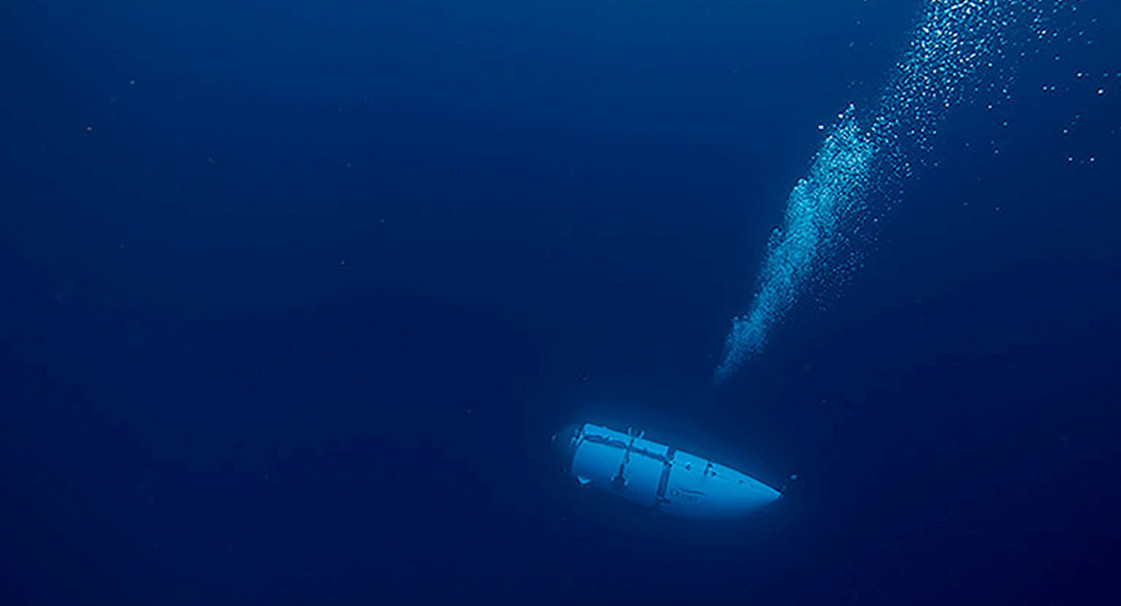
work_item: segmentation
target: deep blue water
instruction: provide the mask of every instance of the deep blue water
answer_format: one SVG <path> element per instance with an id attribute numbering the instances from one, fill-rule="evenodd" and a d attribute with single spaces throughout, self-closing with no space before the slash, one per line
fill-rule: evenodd
<path id="1" fill-rule="evenodd" d="M 508 604 L 559 603 L 820 604 L 1110 604 L 1118 598 L 1114 574 L 1121 564 L 1121 354 L 1121 242 L 1121 10 L 1110 0 L 1064 1 L 1047 40 L 1026 41 L 994 109 L 984 94 L 952 108 L 850 282 L 801 301 L 775 330 L 764 352 L 718 389 L 710 381 L 732 318 L 747 308 L 771 232 L 836 112 L 878 96 L 925 1 L 876 0 L 587 2 L 305 1 L 87 2 L 10 0 L 0 10 L 0 276 L 5 284 L 0 342 L 0 604 Z M 559 425 L 591 418 L 645 426 L 658 437 L 696 445 L 779 486 L 796 473 L 782 501 L 759 516 L 722 524 L 688 524 L 618 508 L 574 489 L 547 447 Z"/>

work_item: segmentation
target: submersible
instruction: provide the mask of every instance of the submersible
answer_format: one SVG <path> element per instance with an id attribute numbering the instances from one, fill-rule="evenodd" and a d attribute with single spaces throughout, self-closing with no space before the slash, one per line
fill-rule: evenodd
<path id="1" fill-rule="evenodd" d="M 756 511 L 777 500 L 782 495 L 779 491 L 746 474 L 703 457 L 678 450 L 674 447 L 648 440 L 642 432 L 629 430 L 625 433 L 595 424 L 586 423 L 566 427 L 552 438 L 570 472 L 581 486 L 612 494 L 644 507 L 655 509 L 671 516 L 696 519 L 730 518 Z"/>

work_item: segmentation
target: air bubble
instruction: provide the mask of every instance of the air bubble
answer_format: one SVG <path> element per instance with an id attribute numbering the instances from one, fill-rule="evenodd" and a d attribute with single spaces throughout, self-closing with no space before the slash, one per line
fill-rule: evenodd
<path id="1" fill-rule="evenodd" d="M 946 110 L 960 104 L 970 92 L 997 90 L 995 85 L 982 89 L 970 80 L 978 66 L 994 67 L 994 60 L 1017 55 L 1017 48 L 1008 49 L 1006 36 L 1020 24 L 1030 24 L 1039 39 L 1060 34 L 1044 26 L 1044 10 L 1035 3 L 1011 1 L 929 0 L 904 58 L 898 64 L 867 126 L 862 126 L 853 108 L 838 115 L 837 125 L 817 127 L 827 132 L 807 174 L 791 191 L 781 229 L 771 238 L 748 313 L 735 319 L 726 340 L 725 354 L 713 377 L 718 382 L 734 374 L 745 361 L 761 354 L 773 330 L 809 290 L 844 282 L 856 264 L 843 261 L 861 254 L 857 245 L 868 240 L 870 229 L 888 211 L 894 200 L 872 196 L 873 192 L 902 190 L 902 183 L 911 176 L 907 152 L 928 150 Z M 1043 84 L 1042 92 L 1055 92 L 1055 85 Z M 1012 97 L 1004 84 L 999 90 L 1005 99 Z M 992 141 L 994 155 L 1001 153 Z"/>

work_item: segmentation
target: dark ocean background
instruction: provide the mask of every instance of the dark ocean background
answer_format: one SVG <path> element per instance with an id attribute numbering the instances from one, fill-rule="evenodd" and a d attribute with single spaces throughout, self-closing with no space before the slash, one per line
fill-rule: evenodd
<path id="1" fill-rule="evenodd" d="M 710 382 L 730 320 L 747 309 L 769 235 L 838 110 L 876 101 L 924 2 L 913 0 L 322 1 L 192 0 L 111 2 L 7 0 L 0 13 L 0 604 L 1041 604 L 1120 604 L 1115 573 L 1121 569 L 1121 353 L 1121 6 L 1112 0 L 1068 2 L 1048 41 L 1027 43 L 1005 101 L 990 111 L 982 99 L 953 108 L 859 272 L 822 307 L 809 297 L 774 333 L 766 352 L 718 390 Z M 795 474 L 783 500 L 761 515 L 725 523 L 687 524 L 614 507 L 574 488 L 547 447 L 560 425 L 586 420 L 647 427 L 651 437 L 691 447 L 782 487 Z"/>

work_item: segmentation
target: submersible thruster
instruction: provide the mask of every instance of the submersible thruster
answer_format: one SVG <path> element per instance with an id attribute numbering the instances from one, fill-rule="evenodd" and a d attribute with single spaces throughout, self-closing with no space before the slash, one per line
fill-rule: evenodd
<path id="1" fill-rule="evenodd" d="M 744 473 L 702 457 L 645 439 L 643 432 L 629 430 L 625 433 L 595 424 L 587 423 L 566 427 L 551 438 L 567 465 L 567 469 L 581 485 L 616 495 L 644 507 L 649 507 L 676 517 L 698 519 L 728 518 L 754 512 L 777 500 L 782 494 L 768 485 Z"/>

